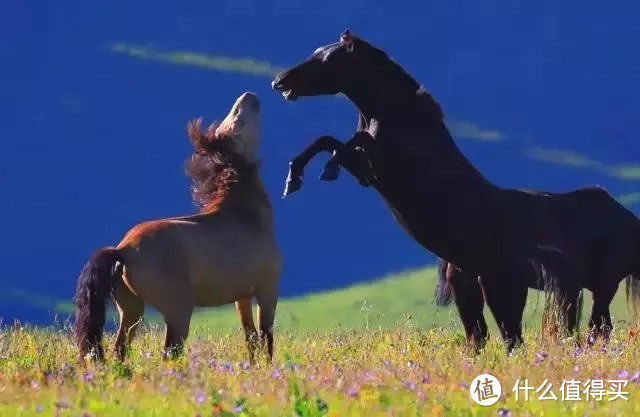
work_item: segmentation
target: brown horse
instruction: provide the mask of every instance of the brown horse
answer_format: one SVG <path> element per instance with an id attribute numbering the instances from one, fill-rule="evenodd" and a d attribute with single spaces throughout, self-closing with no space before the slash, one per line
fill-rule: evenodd
<path id="1" fill-rule="evenodd" d="M 163 356 L 180 354 L 188 334 L 192 311 L 195 306 L 216 306 L 235 302 L 245 333 L 251 361 L 254 344 L 258 337 L 252 315 L 251 298 L 257 298 L 260 341 L 265 345 L 270 361 L 273 353 L 273 325 L 278 297 L 277 289 L 281 267 L 281 256 L 274 237 L 272 207 L 259 176 L 259 167 L 255 155 L 259 142 L 258 118 L 260 105 L 256 95 L 246 92 L 238 98 L 222 123 L 217 127 L 213 124 L 203 132 L 200 118 L 188 124 L 187 132 L 196 152 L 186 162 L 186 171 L 192 182 L 192 195 L 201 212 L 196 215 L 143 222 L 130 229 L 116 247 L 106 247 L 95 252 L 80 274 L 77 286 L 75 336 L 81 358 L 91 354 L 99 359 L 105 358 L 101 341 L 105 319 L 105 306 L 108 295 L 113 295 L 120 317 L 115 344 L 115 350 L 119 359 L 123 359 L 143 313 L 145 302 L 161 312 L 166 325 Z"/>

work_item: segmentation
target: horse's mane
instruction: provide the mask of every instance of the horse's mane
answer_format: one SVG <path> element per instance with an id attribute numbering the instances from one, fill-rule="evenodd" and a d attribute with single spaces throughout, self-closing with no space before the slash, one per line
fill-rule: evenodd
<path id="1" fill-rule="evenodd" d="M 229 197 L 233 188 L 245 178 L 254 174 L 257 167 L 257 163 L 246 161 L 244 156 L 234 151 L 232 145 L 232 137 L 223 133 L 216 134 L 217 125 L 215 122 L 208 126 L 206 130 L 202 130 L 202 117 L 187 123 L 187 134 L 194 147 L 195 151 L 185 164 L 185 172 L 192 182 L 191 191 L 193 202 L 199 208 L 201 213 L 210 213 L 218 210 Z"/>
<path id="2" fill-rule="evenodd" d="M 397 77 L 398 81 L 403 84 L 417 97 L 423 99 L 426 109 L 433 118 L 439 121 L 443 119 L 444 115 L 441 106 L 433 97 L 422 85 L 391 57 L 384 51 L 374 46 L 361 38 L 353 37 L 358 42 L 371 49 L 373 59 L 382 65 L 387 67 L 392 75 Z"/>

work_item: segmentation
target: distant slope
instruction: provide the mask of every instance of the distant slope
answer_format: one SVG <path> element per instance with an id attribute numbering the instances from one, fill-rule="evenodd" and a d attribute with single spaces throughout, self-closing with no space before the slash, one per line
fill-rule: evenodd
<path id="1" fill-rule="evenodd" d="M 362 283 L 339 289 L 279 300 L 276 317 L 276 328 L 280 331 L 308 331 L 312 330 L 329 331 L 339 329 L 385 328 L 409 325 L 425 329 L 435 327 L 457 327 L 462 331 L 455 306 L 437 308 L 433 302 L 436 274 L 436 267 L 431 266 L 391 275 L 370 282 Z M 204 331 L 211 328 L 226 330 L 236 330 L 241 326 L 232 305 L 222 307 L 197 309 L 193 317 L 191 329 L 195 331 Z M 14 291 L 4 297 L 23 302 L 65 317 L 73 315 L 73 304 L 18 291 Z M 531 290 L 525 312 L 525 326 L 539 326 L 544 303 L 544 294 Z M 625 304 L 624 289 L 622 284 L 612 306 L 612 313 L 615 320 L 628 320 L 632 318 Z M 586 290 L 581 328 L 585 328 L 591 308 L 591 295 Z M 146 321 L 160 323 L 161 319 L 155 311 L 149 310 L 146 315 Z M 485 306 L 485 315 L 491 328 L 496 329 L 489 309 Z M 118 323 L 112 310 L 113 324 Z"/>
<path id="2" fill-rule="evenodd" d="M 355 285 L 346 288 L 281 300 L 278 306 L 276 318 L 276 327 L 280 330 L 317 330 L 354 329 L 368 326 L 372 328 L 411 325 L 421 328 L 458 326 L 462 331 L 455 307 L 437 308 L 433 302 L 436 274 L 434 266 L 389 276 L 372 282 Z M 224 307 L 215 309 L 201 309 L 194 315 L 192 330 L 203 329 L 214 327 L 226 329 L 237 329 L 240 325 L 233 308 Z M 538 327 L 544 305 L 544 297 L 542 293 L 531 290 L 529 296 L 528 303 L 525 313 L 525 325 Z M 614 300 L 612 307 L 612 313 L 615 320 L 627 320 L 631 318 L 625 304 L 624 292 L 621 289 Z M 581 328 L 585 328 L 591 307 L 590 293 L 586 290 Z M 491 328 L 495 329 L 495 324 L 489 311 L 485 306 L 485 315 Z"/>

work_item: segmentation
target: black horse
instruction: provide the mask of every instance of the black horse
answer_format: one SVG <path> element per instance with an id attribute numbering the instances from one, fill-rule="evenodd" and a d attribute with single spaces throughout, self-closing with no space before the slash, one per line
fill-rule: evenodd
<path id="1" fill-rule="evenodd" d="M 325 180 L 336 179 L 339 166 L 343 166 L 363 184 L 373 186 L 386 202 L 397 220 L 413 238 L 432 253 L 455 264 L 474 277 L 481 276 L 486 301 L 499 326 L 509 352 L 521 341 L 521 324 L 528 286 L 539 287 L 543 275 L 557 276 L 556 289 L 567 307 L 567 325 L 571 330 L 575 324 L 578 297 L 582 287 L 589 289 L 595 298 L 592 320 L 595 329 L 610 326 L 608 307 L 622 278 L 640 274 L 640 221 L 601 188 L 593 187 L 557 194 L 507 189 L 492 184 L 468 161 L 455 144 L 444 122 L 440 106 L 424 88 L 383 51 L 345 31 L 338 42 L 320 47 L 305 61 L 277 75 L 271 85 L 289 101 L 304 96 L 343 94 L 351 100 L 359 111 L 358 129 L 352 138 L 344 144 L 330 136 L 321 136 L 291 162 L 285 195 L 301 188 L 304 165 L 316 154 L 324 151 L 333 153 L 321 176 Z M 468 330 L 468 336 L 484 339 L 486 332 L 481 309 L 468 310 L 464 322 L 473 324 Z M 639 281 L 631 281 L 633 302 L 640 302 Z"/>

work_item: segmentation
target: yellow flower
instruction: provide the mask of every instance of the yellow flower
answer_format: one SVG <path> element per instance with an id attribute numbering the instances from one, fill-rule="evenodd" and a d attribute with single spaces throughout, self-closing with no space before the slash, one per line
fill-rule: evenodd
<path id="1" fill-rule="evenodd" d="M 327 417 L 339 417 L 339 413 L 337 411 L 331 410 L 333 411 L 329 411 L 329 414 L 328 412 Z"/>
<path id="2" fill-rule="evenodd" d="M 365 388 L 360 391 L 360 398 L 363 403 L 371 402 L 375 402 L 377 400 L 378 396 L 374 390 L 373 389 Z"/>
<path id="3" fill-rule="evenodd" d="M 433 406 L 431 410 L 431 415 L 436 416 L 440 416 L 444 414 L 444 407 L 439 404 L 437 404 Z"/>

